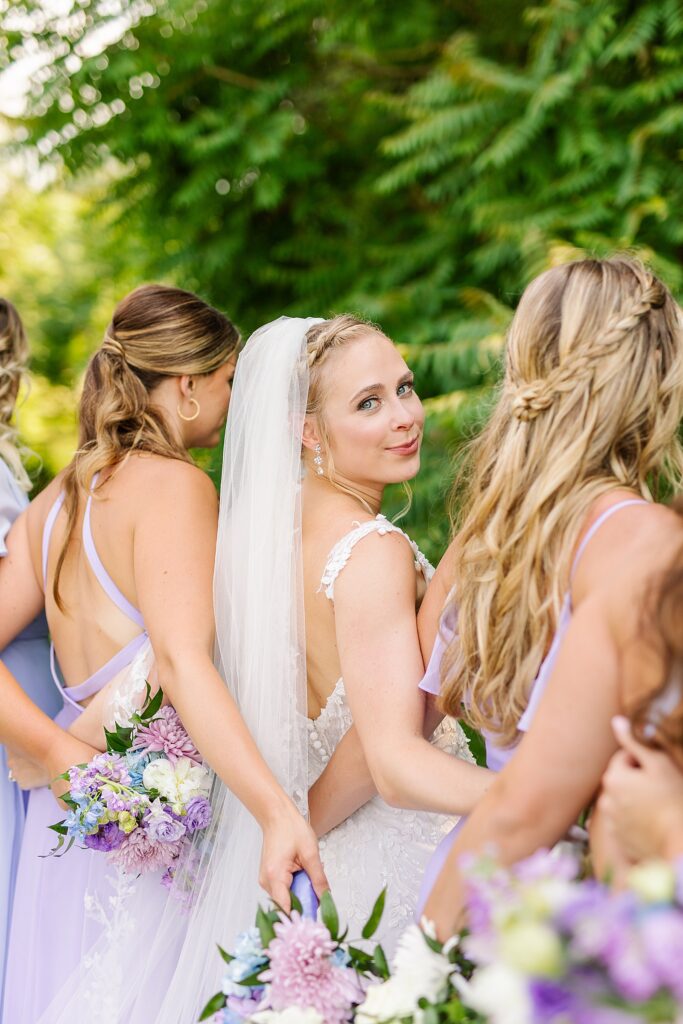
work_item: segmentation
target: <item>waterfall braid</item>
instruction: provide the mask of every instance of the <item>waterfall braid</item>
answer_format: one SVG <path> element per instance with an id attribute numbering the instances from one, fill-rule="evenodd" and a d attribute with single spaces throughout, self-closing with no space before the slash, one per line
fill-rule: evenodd
<path id="1" fill-rule="evenodd" d="M 525 290 L 508 332 L 504 378 L 497 403 L 486 427 L 471 448 L 456 547 L 455 569 L 458 636 L 448 648 L 442 666 L 444 711 L 459 716 L 465 696 L 472 725 L 498 733 L 505 742 L 514 743 L 517 723 L 527 704 L 530 687 L 549 648 L 569 580 L 571 556 L 590 505 L 601 494 L 621 486 L 650 498 L 664 478 L 677 485 L 683 471 L 683 452 L 676 433 L 683 411 L 683 331 L 681 311 L 664 285 L 638 262 L 628 258 L 580 261 L 554 268 L 537 277 Z"/>
<path id="2" fill-rule="evenodd" d="M 9 301 L 0 298 L 0 457 L 9 467 L 20 487 L 26 491 L 30 490 L 31 484 L 21 459 L 21 450 L 18 442 L 17 433 L 12 423 L 17 398 L 21 380 L 25 372 L 28 359 L 28 347 L 26 337 L 21 319 L 16 309 Z"/>
<path id="3" fill-rule="evenodd" d="M 79 448 L 64 474 L 65 507 L 68 515 L 66 537 L 58 560 L 53 590 L 57 604 L 61 608 L 58 585 L 65 557 L 77 518 L 81 496 L 90 492 L 94 475 L 104 469 L 119 464 L 132 452 L 146 452 L 190 462 L 190 456 L 172 431 L 161 409 L 154 404 L 152 392 L 166 377 L 209 374 L 218 369 L 236 352 L 240 335 L 230 320 L 191 292 L 160 285 L 144 285 L 133 291 L 117 305 L 101 346 L 92 357 L 86 372 L 79 410 L 80 439 Z"/>

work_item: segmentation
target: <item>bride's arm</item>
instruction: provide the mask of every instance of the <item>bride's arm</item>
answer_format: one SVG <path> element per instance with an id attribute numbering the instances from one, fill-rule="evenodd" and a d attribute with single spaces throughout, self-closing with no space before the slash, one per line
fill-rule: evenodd
<path id="1" fill-rule="evenodd" d="M 314 835 L 267 767 L 228 689 L 213 664 L 214 624 L 212 593 L 217 521 L 217 499 L 212 483 L 201 471 L 180 462 L 165 466 L 156 479 L 150 466 L 148 486 L 136 510 L 134 538 L 134 571 L 137 599 L 154 651 L 160 684 L 203 757 L 256 819 L 264 832 L 262 883 L 277 902 L 287 906 L 291 873 L 298 867 L 305 867 L 319 893 L 327 888 Z"/>
<path id="2" fill-rule="evenodd" d="M 309 811 L 311 823 L 318 836 L 322 836 L 348 817 L 377 793 L 356 726 L 352 725 L 335 749 L 329 763 L 309 791 Z M 449 592 L 451 567 L 449 550 L 439 565 L 423 599 L 418 618 L 418 634 L 424 661 L 428 662 L 436 637 L 442 609 Z M 443 718 L 432 695 L 424 694 L 423 736 L 428 740 Z"/>
<path id="3" fill-rule="evenodd" d="M 418 685 L 424 671 L 415 615 L 416 580 L 412 552 L 400 534 L 366 537 L 335 582 L 335 620 L 341 667 L 350 707 L 372 779 L 382 797 L 392 805 L 455 814 L 468 813 L 490 784 L 489 772 L 437 749 L 424 739 L 424 696 Z"/>

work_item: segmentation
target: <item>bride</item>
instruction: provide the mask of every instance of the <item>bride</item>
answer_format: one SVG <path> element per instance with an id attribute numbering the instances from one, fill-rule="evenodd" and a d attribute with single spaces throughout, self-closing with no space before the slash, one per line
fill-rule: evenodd
<path id="1" fill-rule="evenodd" d="M 327 321 L 281 318 L 252 334 L 238 361 L 226 432 L 214 590 L 219 665 L 249 728 L 272 771 L 301 809 L 306 809 L 308 791 L 333 756 L 338 742 L 354 722 L 375 781 L 383 791 L 380 768 L 390 756 L 411 775 L 410 799 L 415 809 L 398 810 L 371 792 L 335 793 L 334 822 L 350 815 L 321 840 L 322 859 L 341 917 L 356 940 L 382 886 L 387 885 L 387 905 L 379 937 L 390 954 L 396 937 L 413 914 L 425 863 L 457 814 L 469 812 L 488 784 L 488 773 L 472 764 L 463 733 L 452 721 L 441 725 L 431 744 L 424 739 L 424 699 L 417 685 L 423 673 L 415 613 L 432 572 L 428 562 L 401 530 L 378 513 L 386 485 L 410 480 L 417 472 L 424 415 L 410 371 L 391 341 L 378 329 L 348 316 Z M 140 887 L 111 931 L 112 938 L 69 984 L 68 998 L 55 1007 L 49 1024 L 78 1020 L 80 989 L 120 983 L 119 1011 L 110 1020 L 130 1024 L 191 1024 L 220 983 L 222 971 L 215 944 L 230 950 L 237 934 L 251 924 L 262 893 L 258 886 L 259 831 L 242 807 L 224 787 L 216 800 L 211 836 L 193 851 L 198 880 L 188 915 L 172 897 L 160 912 L 156 892 L 145 906 Z M 131 985 L 132 972 L 144 960 L 144 983 Z M 154 905 L 154 938 L 144 923 Z"/>

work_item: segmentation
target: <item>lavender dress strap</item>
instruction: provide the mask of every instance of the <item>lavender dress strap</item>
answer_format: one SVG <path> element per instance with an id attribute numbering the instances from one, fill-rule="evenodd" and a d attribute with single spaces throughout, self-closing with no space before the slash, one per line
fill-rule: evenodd
<path id="1" fill-rule="evenodd" d="M 634 498 L 621 501 L 609 507 L 600 515 L 586 532 L 579 545 L 574 558 L 570 575 L 570 583 L 573 579 L 580 560 L 589 542 L 605 522 L 610 518 L 618 511 L 630 506 L 641 505 L 649 505 L 650 503 L 644 499 Z"/>
<path id="2" fill-rule="evenodd" d="M 64 493 L 62 492 L 58 496 L 51 508 L 46 519 L 43 530 L 42 543 L 42 563 L 43 583 L 45 589 L 47 585 L 47 572 L 49 548 L 51 538 L 55 522 L 64 501 Z"/>
<path id="3" fill-rule="evenodd" d="M 87 500 L 83 524 L 83 540 L 85 553 L 93 572 L 106 594 L 119 609 L 124 614 L 144 630 L 144 620 L 139 610 L 135 608 L 121 592 L 109 575 L 104 566 L 96 549 L 92 533 L 91 518 L 92 491 Z M 97 475 L 93 480 L 93 488 L 97 480 Z"/>

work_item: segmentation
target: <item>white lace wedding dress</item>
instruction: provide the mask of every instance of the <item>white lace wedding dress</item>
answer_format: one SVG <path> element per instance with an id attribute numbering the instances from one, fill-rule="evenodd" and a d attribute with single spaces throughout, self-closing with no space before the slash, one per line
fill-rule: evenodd
<path id="1" fill-rule="evenodd" d="M 387 887 L 386 905 L 381 925 L 372 941 L 380 941 L 389 956 L 398 937 L 413 917 L 424 868 L 436 846 L 458 819 L 444 815 L 394 808 L 376 796 L 319 841 L 322 859 L 343 926 L 348 925 L 350 939 L 360 939 L 362 928 L 381 889 Z M 313 784 L 325 767 L 339 742 L 353 722 L 341 677 L 319 716 L 309 722 L 309 785 Z M 334 583 L 350 558 L 356 544 L 371 533 L 383 534 L 400 532 L 412 546 L 416 569 L 428 583 L 434 570 L 413 541 L 401 530 L 380 514 L 376 519 L 361 524 L 344 536 L 330 552 L 320 584 L 330 601 L 334 601 Z M 456 756 L 473 761 L 464 733 L 455 721 L 446 718 L 435 732 L 432 743 Z"/>

